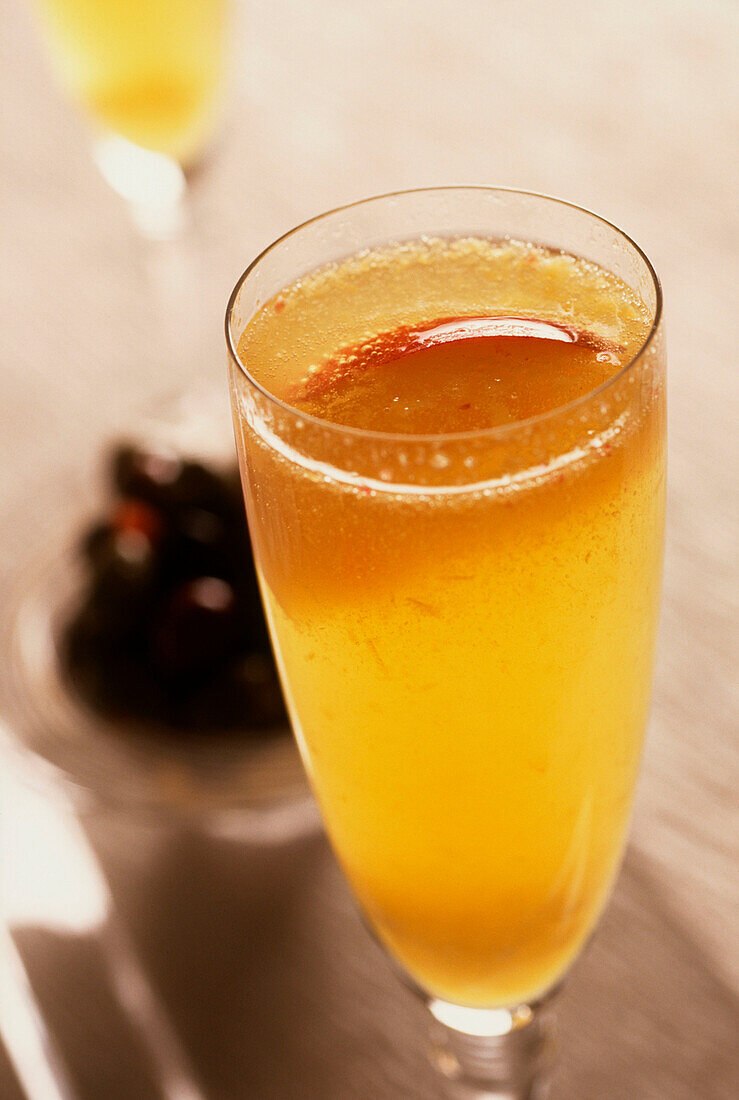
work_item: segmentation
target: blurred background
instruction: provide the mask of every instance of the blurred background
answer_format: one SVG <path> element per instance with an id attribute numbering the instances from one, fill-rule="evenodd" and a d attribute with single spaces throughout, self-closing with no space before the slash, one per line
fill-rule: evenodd
<path id="1" fill-rule="evenodd" d="M 560 1001 L 561 1062 L 554 1098 L 720 1100 L 738 1095 L 737 759 L 733 616 L 736 610 L 736 298 L 738 247 L 735 182 L 739 165 L 739 8 L 722 0 L 516 0 L 376 0 L 372 4 L 249 0 L 175 5 L 157 28 L 157 52 L 193 75 L 192 98 L 152 84 L 141 100 L 193 106 L 188 124 L 123 120 L 96 87 L 88 50 L 95 20 L 80 0 L 4 0 L 0 63 L 1 412 L 0 533 L 5 678 L 17 659 L 17 593 L 37 584 L 30 563 L 45 551 L 59 561 L 72 529 L 86 530 L 113 492 L 104 472 L 112 441 L 126 437 L 145 449 L 157 422 L 182 419 L 182 394 L 222 392 L 214 410 L 216 467 L 222 470 L 226 395 L 222 315 L 240 271 L 274 238 L 317 212 L 376 193 L 421 186 L 478 183 L 544 191 L 592 209 L 619 225 L 645 249 L 663 279 L 669 350 L 671 475 L 664 606 L 652 721 L 628 854 L 616 891 L 592 946 L 576 967 Z M 400 989 L 353 907 L 289 760 L 239 760 L 248 773 L 238 791 L 216 782 L 205 815 L 183 813 L 201 798 L 201 761 L 111 753 L 97 767 L 95 734 L 76 745 L 70 786 L 47 743 L 55 727 L 38 699 L 42 681 L 4 692 L 5 742 L 22 748 L 3 757 L 2 870 L 9 934 L 0 989 L 0 1097 L 103 1100 L 284 1098 L 414 1100 L 436 1095 L 417 1004 Z M 201 460 L 202 445 L 168 427 L 165 447 Z M 45 1030 L 59 1071 L 45 1074 L 36 1042 Z M 152 146 L 168 159 L 144 159 L 120 137 Z M 76 796 L 98 777 L 107 798 Z M 125 784 L 148 795 L 126 812 Z M 132 45 L 125 36 L 116 38 L 110 65 Z M 80 96 L 107 123 L 103 131 L 80 106 Z M 58 595 L 46 569 L 46 604 Z M 177 19 L 198 29 L 189 44 Z M 109 789 L 120 765 L 118 797 Z M 274 766 L 283 785 L 273 797 Z"/>

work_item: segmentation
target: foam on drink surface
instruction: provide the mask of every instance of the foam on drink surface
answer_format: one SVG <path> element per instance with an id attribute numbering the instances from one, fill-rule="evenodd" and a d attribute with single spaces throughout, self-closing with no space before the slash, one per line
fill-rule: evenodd
<path id="1" fill-rule="evenodd" d="M 615 276 L 577 257 L 521 243 L 467 238 L 456 240 L 426 240 L 372 250 L 309 274 L 269 301 L 250 322 L 239 341 L 240 358 L 255 379 L 278 398 L 314 416 L 351 427 L 404 434 L 444 434 L 485 428 L 524 419 L 565 405 L 602 385 L 635 355 L 649 331 L 649 318 L 642 300 Z"/>

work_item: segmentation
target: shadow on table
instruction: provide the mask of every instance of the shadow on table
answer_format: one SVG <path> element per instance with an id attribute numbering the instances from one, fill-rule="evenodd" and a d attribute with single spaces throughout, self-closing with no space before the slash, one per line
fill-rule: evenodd
<path id="1" fill-rule="evenodd" d="M 429 1100 L 441 1094 L 425 1059 L 424 1011 L 401 986 L 361 924 L 322 836 L 310 836 L 283 847 L 256 848 L 183 835 L 152 859 L 134 882 L 109 854 L 106 863 L 116 899 L 133 932 L 145 964 L 194 1063 L 208 1100 Z M 656 867 L 631 850 L 599 934 L 566 985 L 559 1004 L 561 1062 L 553 1100 L 726 1100 L 739 1094 L 735 1041 L 739 1006 L 665 902 Z M 79 1087 L 80 1100 L 152 1100 L 157 1094 L 142 1058 L 131 1055 L 136 1043 L 102 993 L 92 946 L 28 929 L 18 936 L 37 991 Z"/>
<path id="2" fill-rule="evenodd" d="M 576 966 L 560 997 L 559 1012 L 562 1051 L 557 1098 L 601 1098 L 609 1100 L 729 1100 L 739 1095 L 739 1063 L 736 1038 L 739 1021 L 739 997 L 720 979 L 709 958 L 686 930 L 666 900 L 658 866 L 630 848 L 613 897 L 590 948 Z"/>

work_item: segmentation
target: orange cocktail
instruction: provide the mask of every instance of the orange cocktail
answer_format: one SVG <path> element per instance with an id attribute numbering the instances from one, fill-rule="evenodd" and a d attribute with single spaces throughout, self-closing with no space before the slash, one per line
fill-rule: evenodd
<path id="1" fill-rule="evenodd" d="M 598 264 L 515 240 L 419 235 L 417 239 L 368 249 L 262 292 L 261 303 L 241 324 L 231 386 L 247 508 L 265 600 L 293 722 L 331 840 L 360 903 L 388 949 L 428 995 L 458 1005 L 492 1007 L 533 1001 L 552 987 L 578 953 L 603 907 L 623 849 L 647 713 L 658 605 L 664 502 L 664 404 L 660 349 L 655 344 L 640 367 L 628 367 L 648 342 L 654 314 L 636 290 Z"/>
<path id="2" fill-rule="evenodd" d="M 138 145 L 160 152 L 187 164 L 197 159 L 211 133 L 223 80 L 228 0 L 34 0 L 60 72 L 69 90 L 102 129 L 120 135 Z"/>

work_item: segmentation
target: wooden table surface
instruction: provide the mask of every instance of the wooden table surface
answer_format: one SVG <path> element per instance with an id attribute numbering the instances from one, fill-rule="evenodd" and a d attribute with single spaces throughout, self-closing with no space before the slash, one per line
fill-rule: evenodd
<path id="1" fill-rule="evenodd" d="M 190 326 L 186 348 L 161 321 L 142 250 L 123 208 L 90 163 L 87 131 L 52 82 L 23 0 L 4 0 L 0 49 L 1 500 L 0 565 L 10 566 L 29 524 L 46 537 L 39 502 L 63 470 L 90 471 L 103 441 L 174 385 L 223 376 L 222 314 L 231 286 L 247 262 L 274 237 L 315 212 L 377 192 L 440 183 L 490 183 L 546 191 L 595 209 L 624 228 L 647 249 L 664 281 L 670 360 L 670 489 L 664 608 L 651 725 L 629 849 L 607 916 L 561 995 L 557 1100 L 726 1100 L 738 1096 L 737 708 L 731 661 L 736 652 L 737 172 L 739 165 L 739 8 L 728 0 L 455 0 L 374 0 L 372 4 L 251 0 L 239 8 L 231 107 L 212 161 L 193 185 L 194 226 L 182 259 Z M 320 832 L 268 847 L 179 831 L 141 841 L 138 823 L 99 819 L 88 823 L 128 930 L 210 1100 L 392 1100 L 440 1095 L 425 1061 L 422 1016 L 363 930 Z M 135 1041 L 106 989 L 95 941 L 29 926 L 15 936 L 81 1100 L 155 1100 L 159 1095 Z M 0 1098 L 21 1096 L 5 1051 L 0 1047 Z"/>

